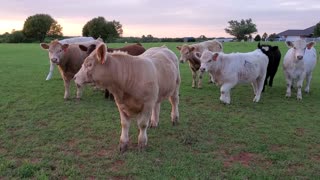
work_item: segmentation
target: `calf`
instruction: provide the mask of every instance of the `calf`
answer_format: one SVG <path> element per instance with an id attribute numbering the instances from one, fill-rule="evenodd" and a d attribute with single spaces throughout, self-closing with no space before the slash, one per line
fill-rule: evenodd
<path id="1" fill-rule="evenodd" d="M 207 41 L 195 44 L 189 45 L 186 44 L 181 46 L 177 46 L 177 48 L 180 52 L 181 56 L 180 58 L 180 62 L 183 63 L 186 61 L 188 61 L 190 69 L 192 73 L 192 79 L 193 79 L 192 83 L 192 87 L 195 88 L 197 84 L 198 89 L 202 87 L 202 80 L 203 72 L 200 72 L 198 77 L 197 73 L 201 65 L 201 62 L 196 58 L 196 54 L 202 55 L 201 54 L 206 50 L 208 50 L 212 52 L 221 52 L 223 51 L 223 47 L 221 43 L 219 41 L 215 40 L 210 40 L 208 41 Z M 197 79 L 198 79 L 198 83 L 197 83 Z M 213 77 L 209 78 L 212 79 L 212 78 Z"/>
<path id="2" fill-rule="evenodd" d="M 90 41 L 94 41 L 94 38 L 90 37 L 73 37 L 75 38 L 70 38 L 64 39 L 59 41 L 59 43 L 64 44 L 81 43 Z M 55 65 L 54 64 L 51 60 L 49 60 L 50 64 L 49 72 L 46 78 L 46 80 L 50 80 L 52 77 Z"/>
<path id="3" fill-rule="evenodd" d="M 304 40 L 298 40 L 294 42 L 289 41 L 285 42 L 290 49 L 287 52 L 284 58 L 283 66 L 283 70 L 285 75 L 287 86 L 286 97 L 291 97 L 291 89 L 294 81 L 296 81 L 297 89 L 297 99 L 300 100 L 302 99 L 302 95 L 301 90 L 304 79 L 306 78 L 306 83 L 305 92 L 308 93 L 310 92 L 310 84 L 312 77 L 312 72 L 316 64 L 316 51 L 314 47 L 315 43 L 314 41 L 308 43 Z"/>
<path id="4" fill-rule="evenodd" d="M 280 65 L 281 53 L 278 47 L 279 46 L 262 45 L 261 46 L 259 41 L 258 45 L 258 48 L 265 54 L 268 56 L 269 61 L 267 69 L 266 77 L 264 83 L 263 92 L 265 89 L 265 85 L 269 84 L 269 87 L 272 87 L 274 77 L 278 69 L 279 63 Z"/>
<path id="5" fill-rule="evenodd" d="M 49 54 L 49 57 L 50 61 L 58 66 L 60 73 L 64 81 L 64 85 L 65 89 L 64 98 L 66 101 L 69 97 L 70 91 L 70 82 L 73 78 L 73 77 L 79 70 L 84 60 L 88 55 L 87 53 L 80 50 L 79 45 L 80 44 L 61 44 L 59 41 L 55 40 L 50 43 L 51 44 L 42 43 L 40 44 L 43 49 L 48 50 Z M 93 41 L 91 41 L 83 44 L 89 45 L 95 43 L 101 43 L 101 41 L 97 40 Z M 77 96 L 76 96 L 79 100 L 81 97 L 81 89 L 77 87 Z"/>
<path id="6" fill-rule="evenodd" d="M 166 47 L 157 47 L 148 49 L 146 52 L 139 56 L 132 56 L 122 52 L 108 53 L 105 44 L 100 44 L 85 60 L 80 70 L 75 76 L 75 81 L 78 87 L 80 87 L 87 83 L 93 82 L 102 87 L 109 90 L 114 96 L 120 115 L 122 130 L 120 140 L 120 151 L 124 152 L 127 148 L 129 140 L 129 129 L 132 118 L 137 118 L 138 125 L 140 132 L 138 138 L 139 149 L 143 149 L 147 144 L 147 129 L 151 119 L 151 127 L 155 127 L 158 125 L 160 109 L 160 104 L 164 99 L 169 98 L 172 107 L 171 114 L 171 119 L 173 126 L 178 122 L 179 114 L 178 107 L 179 99 L 180 76 L 179 71 L 178 60 L 175 54 Z"/>
<path id="7" fill-rule="evenodd" d="M 120 48 L 107 48 L 107 51 L 111 53 L 112 52 L 119 51 L 126 52 L 130 55 L 135 56 L 139 55 L 145 52 L 146 51 L 144 47 L 139 43 L 135 43 L 137 44 L 128 45 Z M 96 47 L 96 46 L 97 45 L 93 44 L 88 47 L 87 47 L 83 45 L 79 45 L 80 49 L 87 52 L 88 56 Z M 110 97 L 111 100 L 115 99 L 114 98 L 112 94 L 106 89 L 105 90 L 105 98 L 108 99 Z"/>
<path id="8" fill-rule="evenodd" d="M 268 64 L 268 57 L 258 49 L 254 51 L 246 53 L 235 53 L 229 54 L 219 53 L 215 53 L 205 50 L 200 58 L 201 62 L 200 72 L 208 71 L 212 76 L 217 84 L 221 86 L 220 90 L 221 94 L 220 99 L 223 103 L 230 104 L 230 91 L 233 87 L 239 83 L 246 83 L 248 82 L 252 83 L 253 89 L 255 96 L 252 102 L 259 102 L 264 83 L 265 78 Z"/>

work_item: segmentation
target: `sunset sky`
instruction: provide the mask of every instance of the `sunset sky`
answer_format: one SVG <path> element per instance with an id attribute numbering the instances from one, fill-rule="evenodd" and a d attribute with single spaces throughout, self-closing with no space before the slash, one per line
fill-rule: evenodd
<path id="1" fill-rule="evenodd" d="M 80 36 L 85 23 L 95 17 L 102 16 L 107 20 L 114 20 L 119 21 L 123 26 L 124 31 L 123 36 L 134 36 L 139 37 L 150 34 L 156 37 L 182 37 L 189 36 L 198 37 L 202 35 L 209 37 L 231 37 L 223 31 L 228 25 L 228 21 L 252 18 L 253 22 L 257 25 L 258 33 L 262 35 L 265 31 L 269 34 L 276 33 L 289 29 L 304 29 L 314 25 L 320 21 L 319 17 L 320 11 L 320 0 L 270 0 L 266 1 L 254 0 L 226 0 L 222 1 L 210 0 L 185 0 L 181 1 L 165 0 L 53 0 L 13 0 L 7 1 L 1 0 L 0 13 L 0 34 L 13 31 L 11 29 L 21 30 L 27 17 L 41 13 L 51 15 L 63 28 L 63 35 Z"/>

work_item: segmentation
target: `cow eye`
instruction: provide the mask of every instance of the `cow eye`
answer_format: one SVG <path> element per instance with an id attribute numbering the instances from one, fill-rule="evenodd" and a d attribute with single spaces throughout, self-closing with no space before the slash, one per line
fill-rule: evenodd
<path id="1" fill-rule="evenodd" d="M 206 62 L 211 62 L 212 60 L 211 59 Z"/>

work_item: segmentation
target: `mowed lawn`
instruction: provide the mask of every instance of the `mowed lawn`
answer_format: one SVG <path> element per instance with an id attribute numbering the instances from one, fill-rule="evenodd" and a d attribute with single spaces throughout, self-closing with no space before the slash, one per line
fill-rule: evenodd
<path id="1" fill-rule="evenodd" d="M 56 68 L 52 80 L 44 81 L 49 69 L 48 54 L 37 44 L 0 44 L 0 179 L 19 179 L 23 178 L 42 179 L 248 179 L 320 179 L 320 68 L 318 63 L 313 75 L 310 94 L 303 93 L 303 101 L 296 101 L 296 90 L 293 90 L 293 97 L 285 98 L 286 85 L 282 69 L 282 60 L 272 88 L 267 87 L 259 103 L 253 103 L 253 91 L 251 85 L 239 85 L 231 91 L 231 105 L 225 105 L 219 102 L 219 87 L 207 83 L 209 75 L 205 76 L 203 89 L 191 89 L 191 73 L 187 63 L 180 65 L 182 83 L 180 90 L 180 122 L 178 126 L 172 127 L 170 120 L 170 105 L 167 100 L 161 105 L 160 124 L 158 129 L 148 129 L 148 146 L 145 152 L 139 152 L 137 145 L 137 130 L 136 121 L 131 124 L 129 150 L 121 155 L 118 150 L 118 146 L 121 130 L 118 112 L 114 102 L 104 99 L 102 92 L 87 87 L 80 102 L 75 101 L 75 87 L 72 83 L 72 98 L 69 102 L 63 100 L 64 89 L 63 82 Z M 224 52 L 247 52 L 256 49 L 257 43 L 232 43 L 224 43 Z M 268 44 L 279 45 L 283 57 L 287 48 L 283 42 Z M 171 49 L 179 56 L 176 46 L 181 43 L 165 43 Z M 163 45 L 164 43 L 148 43 L 143 44 L 146 48 Z M 119 47 L 125 44 L 108 44 L 109 47 Z M 320 53 L 320 46 L 316 45 L 317 52 Z"/>

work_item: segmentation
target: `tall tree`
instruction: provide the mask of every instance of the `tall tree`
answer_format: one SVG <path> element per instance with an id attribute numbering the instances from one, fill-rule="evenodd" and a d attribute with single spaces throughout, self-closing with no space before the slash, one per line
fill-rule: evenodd
<path id="1" fill-rule="evenodd" d="M 262 35 L 262 40 L 265 41 L 267 39 L 268 35 L 266 32 Z"/>
<path id="2" fill-rule="evenodd" d="M 258 34 L 257 34 L 254 39 L 254 41 L 261 41 L 261 36 Z"/>
<path id="3" fill-rule="evenodd" d="M 91 36 L 95 38 L 101 37 L 103 40 L 109 42 L 119 37 L 119 34 L 113 22 L 110 22 L 106 21 L 104 17 L 96 17 L 98 18 L 94 18 L 86 23 L 83 28 L 82 31 L 82 35 L 85 36 Z"/>
<path id="4" fill-rule="evenodd" d="M 123 33 L 122 24 L 118 21 L 113 20 L 112 22 L 114 25 L 120 37 L 124 34 Z"/>
<path id="5" fill-rule="evenodd" d="M 227 23 L 229 23 L 229 27 L 227 28 L 225 28 L 225 32 L 231 35 L 236 37 L 238 40 L 242 40 L 245 39 L 246 36 L 250 36 L 253 33 L 257 32 L 256 25 L 253 23 L 251 18 L 245 20 L 243 19 L 239 22 L 235 20 L 232 20 Z"/>
<path id="6" fill-rule="evenodd" d="M 320 22 L 316 24 L 316 26 L 314 30 L 314 37 L 320 37 Z"/>
<path id="7" fill-rule="evenodd" d="M 51 24 L 51 25 L 49 30 L 47 34 L 47 35 L 55 38 L 57 37 L 61 37 L 63 36 L 62 29 L 63 29 L 61 25 L 57 23 L 59 22 L 55 21 Z"/>
<path id="8" fill-rule="evenodd" d="M 37 14 L 27 18 L 24 24 L 23 30 L 22 30 L 26 37 L 28 38 L 32 38 L 40 41 L 42 43 L 46 36 L 49 31 L 52 24 L 55 20 L 49 15 L 45 14 Z"/>

